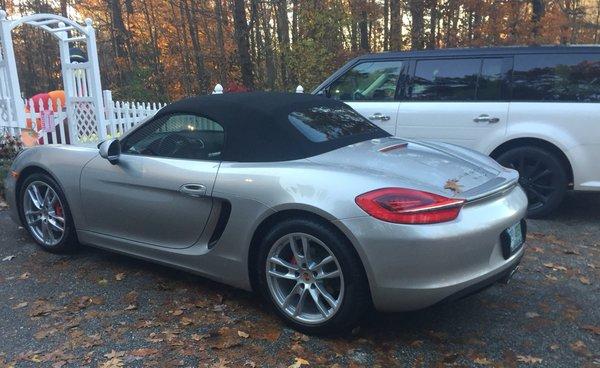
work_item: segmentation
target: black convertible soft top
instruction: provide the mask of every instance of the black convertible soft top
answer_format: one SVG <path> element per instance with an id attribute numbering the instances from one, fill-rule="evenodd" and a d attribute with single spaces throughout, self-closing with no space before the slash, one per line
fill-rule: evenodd
<path id="1" fill-rule="evenodd" d="M 346 134 L 338 138 L 317 142 L 310 139 L 291 123 L 288 117 L 292 113 L 313 108 L 331 108 L 335 110 L 345 109 L 355 113 L 350 107 L 341 102 L 323 97 L 308 94 L 263 92 L 249 92 L 202 96 L 185 99 L 166 106 L 157 113 L 157 117 L 177 113 L 188 113 L 205 117 L 217 122 L 223 127 L 225 134 L 225 148 L 221 158 L 226 161 L 249 162 L 263 162 L 284 161 L 304 158 L 316 155 L 365 140 L 390 136 L 387 132 L 375 126 L 367 120 L 362 118 L 369 128 L 358 134 Z M 340 130 L 344 128 L 340 124 Z"/>

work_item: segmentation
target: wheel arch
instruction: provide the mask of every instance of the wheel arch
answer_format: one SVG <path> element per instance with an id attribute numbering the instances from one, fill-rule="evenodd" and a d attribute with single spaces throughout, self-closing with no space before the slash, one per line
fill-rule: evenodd
<path id="1" fill-rule="evenodd" d="M 340 227 L 330 220 L 317 213 L 304 209 L 286 209 L 275 212 L 264 219 L 256 228 L 252 236 L 248 253 L 248 262 L 247 266 L 251 288 L 256 291 L 257 290 L 257 277 L 254 265 L 256 264 L 261 240 L 270 229 L 278 223 L 290 219 L 311 219 L 325 225 L 326 226 L 340 235 L 348 242 L 354 255 L 358 258 L 362 267 L 361 271 L 369 284 L 370 286 L 369 274 L 366 269 L 363 259 L 358 252 L 354 243 Z"/>
<path id="2" fill-rule="evenodd" d="M 37 165 L 29 165 L 21 170 L 17 179 L 15 187 L 15 202 L 19 210 L 19 216 L 22 222 L 23 220 L 20 209 L 21 205 L 21 191 L 23 183 L 28 177 L 37 173 L 49 175 L 60 187 L 61 183 L 57 180 L 56 176 L 52 174 L 49 170 Z"/>
<path id="3" fill-rule="evenodd" d="M 498 146 L 490 153 L 490 157 L 497 159 L 502 154 L 513 148 L 528 146 L 533 146 L 550 151 L 558 157 L 567 172 L 568 177 L 569 187 L 573 187 L 574 177 L 573 169 L 569 159 L 562 149 L 550 142 L 546 140 L 538 138 L 522 137 L 524 138 L 515 138 L 505 142 Z"/>

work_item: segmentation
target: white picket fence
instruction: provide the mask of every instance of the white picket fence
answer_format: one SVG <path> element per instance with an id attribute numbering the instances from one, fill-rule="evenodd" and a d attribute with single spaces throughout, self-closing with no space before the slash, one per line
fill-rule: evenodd
<path id="1" fill-rule="evenodd" d="M 37 144 L 96 144 L 99 139 L 97 132 L 82 136 L 75 126 L 68 121 L 66 110 L 62 105 L 61 100 L 47 100 L 47 106 L 40 98 L 37 108 L 33 99 L 24 100 L 27 131 L 37 138 Z M 103 98 L 107 138 L 117 138 L 121 136 L 127 131 L 147 118 L 156 114 L 161 108 L 165 107 L 167 103 L 124 101 L 113 101 L 111 90 L 104 90 Z M 21 134 L 20 129 L 5 127 L 0 125 L 0 132 L 4 131 L 10 134 Z M 223 94 L 224 90 L 221 84 L 217 84 L 211 94 Z M 297 86 L 295 93 L 304 93 L 303 86 Z"/>

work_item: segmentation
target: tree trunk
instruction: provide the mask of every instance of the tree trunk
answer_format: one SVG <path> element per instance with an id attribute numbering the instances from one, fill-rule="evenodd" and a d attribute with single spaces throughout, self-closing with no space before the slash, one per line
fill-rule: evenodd
<path id="1" fill-rule="evenodd" d="M 228 85 L 227 84 L 227 63 L 225 50 L 224 33 L 224 24 L 223 9 L 221 0 L 215 0 L 215 4 L 214 9 L 216 21 L 217 28 L 216 33 L 216 40 L 217 54 L 219 59 L 217 63 L 218 65 L 219 83 L 224 86 Z"/>
<path id="2" fill-rule="evenodd" d="M 276 71 L 274 61 L 274 56 L 272 35 L 270 27 L 270 9 L 268 9 L 264 3 L 260 3 L 261 7 L 260 11 L 261 15 L 264 38 L 265 69 L 267 87 L 272 91 L 275 87 L 276 75 Z"/>
<path id="3" fill-rule="evenodd" d="M 277 16 L 277 32 L 280 49 L 280 70 L 282 86 L 288 87 L 290 77 L 288 74 L 288 70 L 287 66 L 290 49 L 289 27 L 289 23 L 287 9 L 287 0 L 274 0 L 276 6 Z"/>
<path id="4" fill-rule="evenodd" d="M 402 23 L 401 0 L 390 0 L 390 45 L 389 49 L 392 51 L 400 51 L 402 48 L 402 29 L 403 25 Z"/>
<path id="5" fill-rule="evenodd" d="M 411 48 L 419 50 L 424 48 L 424 42 L 425 38 L 423 33 L 424 33 L 423 5 L 422 0 L 409 0 L 409 10 L 411 17 L 412 21 L 411 34 Z"/>
<path id="6" fill-rule="evenodd" d="M 248 34 L 248 26 L 246 22 L 246 13 L 244 4 L 244 0 L 233 0 L 234 33 L 237 46 L 241 72 L 242 81 L 245 87 L 250 89 L 254 89 L 254 83 L 252 65 L 252 61 L 250 55 L 250 50 Z"/>
<path id="7" fill-rule="evenodd" d="M 533 24 L 532 33 L 536 40 L 539 35 L 540 22 L 545 12 L 545 5 L 543 0 L 531 0 L 532 10 L 532 16 L 531 20 Z"/>
<path id="8" fill-rule="evenodd" d="M 370 52 L 369 40 L 368 17 L 366 0 L 359 1 L 359 10 L 358 8 L 359 17 L 358 26 L 360 34 L 360 47 L 361 51 Z"/>

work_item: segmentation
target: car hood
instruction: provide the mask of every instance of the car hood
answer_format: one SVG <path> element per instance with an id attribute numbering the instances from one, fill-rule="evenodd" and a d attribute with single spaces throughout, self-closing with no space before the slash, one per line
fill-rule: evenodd
<path id="1" fill-rule="evenodd" d="M 397 186 L 423 190 L 449 197 L 464 198 L 470 200 L 485 196 L 516 184 L 518 179 L 518 172 L 504 168 L 487 156 L 471 150 L 450 144 L 415 141 L 390 137 L 361 142 L 310 158 L 313 162 L 353 171 L 381 179 L 381 183 L 393 183 Z"/>

